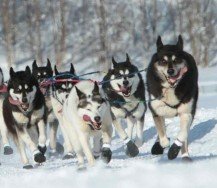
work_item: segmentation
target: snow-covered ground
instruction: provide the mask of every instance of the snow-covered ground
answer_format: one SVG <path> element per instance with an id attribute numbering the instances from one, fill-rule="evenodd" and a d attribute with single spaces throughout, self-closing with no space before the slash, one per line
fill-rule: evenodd
<path id="1" fill-rule="evenodd" d="M 16 187 L 20 188 L 24 186 L 28 188 L 49 187 L 55 188 L 64 187 L 74 187 L 85 188 L 89 187 L 100 188 L 112 188 L 121 187 L 125 188 L 140 187 L 178 187 L 182 188 L 193 187 L 217 187 L 217 108 L 217 92 L 210 92 L 206 88 L 199 97 L 198 109 L 190 133 L 190 143 L 189 150 L 194 162 L 186 164 L 181 161 L 180 157 L 173 161 L 168 161 L 166 151 L 164 155 L 156 157 L 150 154 L 151 148 L 156 138 L 156 132 L 150 112 L 148 111 L 146 117 L 144 136 L 145 142 L 142 148 L 141 147 L 139 157 L 131 158 L 125 156 L 123 144 L 119 138 L 115 135 L 112 143 L 113 159 L 109 165 L 105 165 L 98 161 L 95 167 L 89 168 L 85 171 L 79 173 L 76 169 L 76 160 L 62 161 L 61 159 L 49 160 L 43 165 L 32 170 L 23 170 L 17 150 L 12 156 L 4 156 L 1 149 L 0 160 L 1 164 L 0 169 L 0 188 Z M 200 83 L 208 83 L 216 81 L 216 75 L 217 67 L 201 70 L 200 68 Z M 168 135 L 172 142 L 176 135 L 179 129 L 179 121 L 177 117 L 166 121 Z M 209 87 L 217 87 L 212 85 Z"/>

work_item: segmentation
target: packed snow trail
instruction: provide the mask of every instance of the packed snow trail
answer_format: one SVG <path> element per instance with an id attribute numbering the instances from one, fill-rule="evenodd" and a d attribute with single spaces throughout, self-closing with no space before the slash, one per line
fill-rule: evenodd
<path id="1" fill-rule="evenodd" d="M 155 187 L 159 186 L 164 187 L 217 187 L 217 112 L 217 108 L 203 108 L 199 107 L 196 114 L 195 119 L 191 128 L 189 140 L 190 144 L 189 149 L 190 154 L 193 159 L 193 163 L 187 165 L 181 161 L 180 157 L 173 161 L 168 161 L 166 151 L 164 155 L 160 156 L 153 156 L 149 153 L 156 138 L 156 132 L 150 112 L 146 114 L 145 130 L 144 133 L 145 142 L 140 151 L 139 157 L 129 158 L 125 155 L 122 142 L 116 135 L 112 142 L 113 159 L 109 165 L 105 165 L 98 161 L 95 167 L 90 168 L 83 172 L 76 171 L 76 159 L 64 161 L 60 159 L 49 160 L 44 164 L 32 170 L 23 170 L 18 153 L 16 149 L 14 154 L 9 156 L 4 156 L 1 149 L 0 160 L 1 160 L 0 173 L 0 187 L 22 187 L 27 186 L 28 188 L 41 187 L 77 187 L 81 188 L 86 187 L 102 188 L 125 187 Z M 179 118 L 166 119 L 167 133 L 171 139 L 171 143 L 175 138 L 179 128 Z"/>

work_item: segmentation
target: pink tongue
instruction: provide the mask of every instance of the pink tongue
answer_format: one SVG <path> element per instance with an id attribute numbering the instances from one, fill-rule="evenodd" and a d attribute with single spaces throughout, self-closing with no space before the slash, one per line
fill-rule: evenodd
<path id="1" fill-rule="evenodd" d="M 83 120 L 86 121 L 90 121 L 92 119 L 87 115 L 83 115 Z"/>
<path id="2" fill-rule="evenodd" d="M 188 70 L 187 67 L 183 67 L 177 75 L 178 76 L 172 77 L 170 77 L 169 80 L 171 83 L 175 83 L 178 79 L 182 78 L 182 77 L 187 71 Z"/>

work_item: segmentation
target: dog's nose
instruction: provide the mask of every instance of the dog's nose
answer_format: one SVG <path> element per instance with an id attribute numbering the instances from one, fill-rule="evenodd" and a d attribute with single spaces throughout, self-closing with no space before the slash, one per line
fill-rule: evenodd
<path id="1" fill-rule="evenodd" d="M 123 83 L 124 86 L 126 86 L 130 83 L 129 82 L 128 80 L 124 80 Z"/>
<path id="2" fill-rule="evenodd" d="M 170 76 L 174 74 L 175 70 L 173 68 L 169 68 L 167 71 L 168 75 L 170 75 Z"/>
<path id="3" fill-rule="evenodd" d="M 69 94 L 66 94 L 66 98 L 68 98 Z"/>
<path id="4" fill-rule="evenodd" d="M 28 101 L 26 97 L 24 97 L 23 99 L 22 97 L 22 102 L 25 103 L 29 102 Z"/>
<path id="5" fill-rule="evenodd" d="M 94 119 L 96 122 L 100 122 L 101 121 L 101 117 L 99 116 L 95 116 Z"/>

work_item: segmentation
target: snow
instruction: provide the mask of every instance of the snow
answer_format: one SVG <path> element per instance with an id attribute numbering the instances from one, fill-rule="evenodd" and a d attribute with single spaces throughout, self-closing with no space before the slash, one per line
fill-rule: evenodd
<path id="1" fill-rule="evenodd" d="M 17 150 L 12 156 L 4 156 L 1 150 L 0 159 L 1 163 L 0 170 L 0 184 L 1 188 L 15 187 L 19 188 L 25 186 L 29 188 L 48 187 L 56 188 L 61 187 L 76 187 L 83 188 L 92 187 L 96 188 L 137 187 L 176 187 L 180 188 L 195 187 L 216 187 L 217 183 L 216 175 L 217 161 L 217 99 L 216 101 L 217 93 L 210 94 L 205 92 L 199 96 L 198 109 L 192 126 L 190 131 L 189 142 L 189 148 L 190 154 L 193 159 L 193 163 L 187 164 L 182 162 L 180 156 L 175 161 L 169 161 L 166 154 L 167 150 L 163 156 L 153 156 L 149 153 L 156 138 L 156 132 L 150 111 L 146 115 L 145 129 L 144 134 L 145 142 L 140 151 L 140 155 L 134 158 L 129 158 L 125 155 L 122 141 L 115 135 L 112 144 L 113 158 L 110 164 L 106 165 L 98 161 L 95 167 L 88 168 L 86 171 L 78 172 L 76 168 L 76 159 L 66 161 L 62 161 L 61 158 L 57 159 L 48 159 L 46 163 L 31 170 L 23 170 Z M 167 132 L 172 142 L 175 138 L 179 129 L 179 118 L 166 119 Z M 208 69 L 200 69 L 200 82 L 215 82 L 215 73 L 217 68 L 210 68 Z"/>

